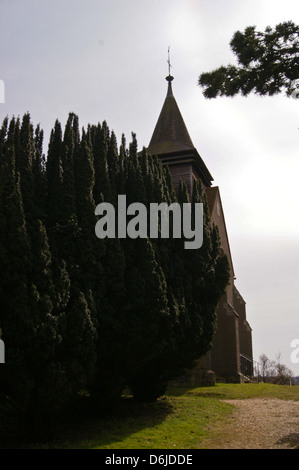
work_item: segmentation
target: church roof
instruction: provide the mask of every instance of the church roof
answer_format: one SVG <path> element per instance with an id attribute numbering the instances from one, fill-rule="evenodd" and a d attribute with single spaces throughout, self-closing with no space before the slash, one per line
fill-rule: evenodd
<path id="1" fill-rule="evenodd" d="M 221 199 L 219 187 L 216 186 L 212 187 L 207 187 L 205 191 L 207 201 L 209 210 L 211 217 L 211 221 L 216 224 L 219 228 L 221 240 L 221 243 L 225 253 L 229 258 L 232 275 L 235 278 L 233 263 L 232 258 L 226 225 Z"/>
<path id="2" fill-rule="evenodd" d="M 173 79 L 173 77 L 169 75 L 166 79 L 168 82 L 168 89 L 167 94 L 155 128 L 150 142 L 148 148 L 148 153 L 157 155 L 181 151 L 192 150 L 194 147 L 181 113 L 173 95 L 171 83 Z"/>
<path id="3" fill-rule="evenodd" d="M 169 75 L 165 78 L 168 82 L 168 88 L 166 97 L 146 153 L 152 155 L 157 155 L 164 163 L 168 165 L 192 161 L 195 169 L 202 180 L 205 186 L 211 186 L 213 178 L 199 154 L 194 146 L 172 91 L 172 83 L 173 77 Z"/>
<path id="4" fill-rule="evenodd" d="M 215 187 L 211 187 L 207 188 L 206 193 L 205 192 L 206 196 L 208 205 L 210 213 L 212 213 L 214 209 L 214 206 L 218 191 L 219 191 L 219 189 L 216 185 Z"/>

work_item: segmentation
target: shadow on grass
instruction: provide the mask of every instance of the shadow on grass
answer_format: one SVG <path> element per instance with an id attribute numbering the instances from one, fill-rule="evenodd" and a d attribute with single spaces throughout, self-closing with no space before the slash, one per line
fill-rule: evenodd
<path id="1" fill-rule="evenodd" d="M 277 444 L 286 444 L 292 449 L 299 449 L 299 433 L 291 433 L 289 434 L 278 441 L 277 440 Z"/>
<path id="2" fill-rule="evenodd" d="M 192 396 L 196 397 L 207 398 L 213 398 L 222 399 L 226 398 L 225 394 L 220 392 L 214 392 L 210 391 L 212 392 L 198 392 L 192 393 Z"/>
<path id="3" fill-rule="evenodd" d="M 167 395 L 176 396 L 180 396 L 184 395 L 189 396 L 205 398 L 213 398 L 222 399 L 226 397 L 226 394 L 221 391 L 216 391 L 215 386 L 205 387 L 194 386 L 194 388 L 186 387 L 171 386 L 167 391 Z"/>
<path id="4" fill-rule="evenodd" d="M 169 414 L 173 412 L 173 406 L 170 401 L 165 396 L 155 402 L 149 403 L 144 403 L 136 402 L 132 397 L 123 397 L 115 408 L 107 413 L 103 416 L 95 414 L 88 401 L 84 400 L 72 412 L 72 418 L 70 416 L 61 423 L 59 430 L 52 438 L 40 441 L 28 442 L 9 446 L 9 448 L 46 449 L 84 449 L 98 447 L 105 447 L 121 441 L 133 434 L 147 428 L 155 427 L 166 419 Z"/>

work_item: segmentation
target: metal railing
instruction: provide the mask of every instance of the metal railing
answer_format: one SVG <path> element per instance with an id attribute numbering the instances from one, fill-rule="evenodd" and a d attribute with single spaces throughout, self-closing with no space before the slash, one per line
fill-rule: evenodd
<path id="1" fill-rule="evenodd" d="M 256 361 L 255 361 L 251 358 L 243 354 L 240 354 L 240 371 L 242 375 L 246 377 L 250 380 L 252 381 L 253 380 L 259 382 L 261 377 L 260 374 L 260 364 Z"/>

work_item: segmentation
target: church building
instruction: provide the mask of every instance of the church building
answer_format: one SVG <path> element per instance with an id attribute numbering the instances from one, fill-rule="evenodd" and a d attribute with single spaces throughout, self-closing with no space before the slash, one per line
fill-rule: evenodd
<path id="1" fill-rule="evenodd" d="M 168 165 L 175 190 L 177 191 L 181 180 L 186 183 L 190 194 L 192 189 L 194 179 L 200 179 L 206 195 L 211 217 L 211 222 L 218 226 L 222 248 L 228 259 L 230 267 L 230 281 L 226 291 L 217 308 L 217 328 L 213 341 L 213 347 L 199 362 L 197 369 L 201 372 L 193 377 L 203 377 L 205 371 L 213 372 L 217 381 L 238 382 L 248 380 L 253 374 L 252 337 L 252 330 L 246 318 L 246 304 L 235 285 L 235 275 L 221 199 L 219 187 L 213 185 L 213 178 L 203 160 L 194 146 L 172 91 L 172 85 L 173 77 L 169 74 L 166 78 L 168 85 L 167 94 L 150 142 L 147 148 L 148 155 L 156 155 L 164 165 Z"/>

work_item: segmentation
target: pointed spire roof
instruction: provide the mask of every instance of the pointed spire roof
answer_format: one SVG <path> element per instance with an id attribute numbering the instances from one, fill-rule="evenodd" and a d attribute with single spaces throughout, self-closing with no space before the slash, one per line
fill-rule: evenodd
<path id="1" fill-rule="evenodd" d="M 157 155 L 164 164 L 170 165 L 191 162 L 196 173 L 206 187 L 211 186 L 213 178 L 205 164 L 193 144 L 182 116 L 173 94 L 172 87 L 173 77 L 169 74 L 166 78 L 168 84 L 168 88 L 166 97 L 155 128 L 150 142 L 146 152 L 150 155 Z"/>
<path id="2" fill-rule="evenodd" d="M 148 152 L 153 155 L 157 155 L 194 149 L 194 147 L 181 113 L 174 97 L 172 89 L 172 83 L 173 77 L 169 75 L 165 78 L 168 82 L 168 88 L 166 97 L 161 111 L 148 148 Z"/>

